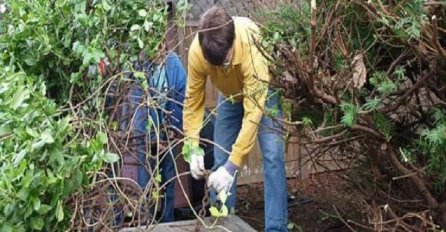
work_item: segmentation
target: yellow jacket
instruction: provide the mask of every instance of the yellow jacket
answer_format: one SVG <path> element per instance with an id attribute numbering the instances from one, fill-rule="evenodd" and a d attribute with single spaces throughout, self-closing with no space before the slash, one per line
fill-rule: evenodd
<path id="1" fill-rule="evenodd" d="M 205 83 L 208 78 L 223 95 L 233 101 L 238 102 L 243 101 L 244 115 L 241 129 L 235 143 L 233 145 L 229 160 L 239 167 L 242 165 L 244 159 L 254 145 L 257 136 L 258 124 L 262 116 L 262 112 L 268 90 L 268 83 L 270 79 L 267 60 L 260 52 L 256 46 L 256 44 L 260 37 L 259 29 L 255 23 L 248 18 L 242 17 L 233 17 L 235 28 L 235 34 L 234 49 L 230 67 L 226 68 L 214 66 L 208 63 L 204 57 L 198 39 L 198 35 L 196 35 L 189 49 L 188 60 L 188 76 L 186 88 L 186 97 L 183 114 L 183 127 L 186 138 L 192 140 L 193 146 L 198 146 L 199 137 L 199 133 L 203 125 L 205 96 Z"/>

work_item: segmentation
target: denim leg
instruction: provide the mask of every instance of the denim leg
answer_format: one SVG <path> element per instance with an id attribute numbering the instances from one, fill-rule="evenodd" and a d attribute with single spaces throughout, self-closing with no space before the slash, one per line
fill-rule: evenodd
<path id="1" fill-rule="evenodd" d="M 258 136 L 263 156 L 264 189 L 265 209 L 265 231 L 287 231 L 288 210 L 287 209 L 287 186 L 285 169 L 284 152 L 285 152 L 284 145 L 283 134 L 277 131 L 280 130 L 280 126 L 270 118 L 264 115 L 261 120 L 259 128 Z M 269 97 L 266 104 L 267 111 L 277 112 L 276 117 L 281 117 L 282 115 L 278 94 L 276 93 Z"/>
<path id="2" fill-rule="evenodd" d="M 149 175 L 146 168 L 148 167 L 146 162 L 147 150 L 147 131 L 146 127 L 148 122 L 148 111 L 146 106 L 140 106 L 143 100 L 143 94 L 142 88 L 136 87 L 131 89 L 130 100 L 131 109 L 130 112 L 132 117 L 129 119 L 132 124 L 130 129 L 132 130 L 133 134 L 136 138 L 132 142 L 131 147 L 134 149 L 136 156 L 138 164 L 137 177 L 137 182 L 141 188 L 145 188 L 149 180 Z"/>
<path id="3" fill-rule="evenodd" d="M 164 190 L 164 197 L 162 200 L 163 204 L 162 205 L 162 209 L 163 215 L 160 222 L 170 222 L 174 221 L 174 199 L 175 195 L 174 190 L 174 180 L 173 180 L 167 184 Z M 178 149 L 172 149 L 172 152 L 166 152 L 165 156 L 161 162 L 161 170 L 162 180 L 161 185 L 168 181 L 172 179 L 175 175 L 174 162 L 174 157 L 173 157 Z"/>
<path id="4" fill-rule="evenodd" d="M 142 189 L 144 190 L 147 185 L 149 181 L 149 175 L 150 175 L 147 170 L 146 161 L 146 156 L 145 152 L 137 152 L 138 164 L 139 164 L 137 168 L 137 182 Z"/>
<path id="5" fill-rule="evenodd" d="M 242 103 L 232 103 L 229 101 L 225 101 L 224 97 L 220 95 L 218 99 L 217 117 L 216 118 L 214 133 L 214 142 L 229 152 L 233 151 L 232 150 L 232 146 L 235 142 L 241 128 L 244 112 Z M 214 146 L 214 165 L 212 169 L 214 171 L 221 166 L 225 164 L 228 159 L 229 155 L 218 147 L 219 146 Z M 235 180 L 230 190 L 231 195 L 228 198 L 225 204 L 230 209 L 233 213 L 235 208 L 236 202 L 236 182 Z M 210 192 L 212 202 L 215 202 L 216 197 L 216 193 L 213 191 Z"/>

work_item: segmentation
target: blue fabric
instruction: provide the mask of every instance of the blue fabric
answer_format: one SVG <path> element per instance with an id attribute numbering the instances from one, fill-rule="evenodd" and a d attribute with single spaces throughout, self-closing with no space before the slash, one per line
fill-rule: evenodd
<path id="1" fill-rule="evenodd" d="M 281 129 L 270 117 L 263 116 L 260 122 L 258 137 L 263 157 L 264 190 L 265 208 L 265 231 L 287 231 L 288 212 L 287 209 L 287 187 L 284 156 L 285 149 L 282 134 L 270 128 Z M 216 121 L 214 133 L 214 142 L 218 144 L 228 151 L 232 151 L 232 146 L 235 142 L 241 127 L 244 113 L 243 103 L 231 103 L 231 101 L 226 101 L 224 97 L 220 96 L 218 100 L 218 104 Z M 278 112 L 276 116 L 281 117 L 282 113 L 278 95 L 277 93 L 273 94 L 270 90 L 266 105 L 267 111 L 269 110 Z M 229 155 L 215 145 L 214 150 L 214 170 L 223 165 L 227 165 Z M 236 205 L 236 183 L 234 183 L 230 190 L 231 194 L 225 203 L 232 213 Z M 216 192 L 211 192 L 211 198 L 215 204 Z"/>
<path id="2" fill-rule="evenodd" d="M 176 101 L 167 101 L 166 105 L 165 110 L 172 112 L 172 116 L 168 118 L 169 125 L 173 126 L 182 131 L 182 126 L 183 124 L 182 119 L 183 119 L 182 115 L 183 109 L 182 104 L 178 104 L 184 102 L 185 95 L 186 79 L 186 72 L 180 59 L 178 55 L 174 52 L 170 52 L 167 57 L 166 61 L 163 65 L 165 69 L 167 82 L 168 91 L 168 97 Z M 153 74 L 153 70 L 157 68 L 157 65 L 150 62 L 151 61 L 147 61 L 143 63 L 142 68 L 136 65 L 135 70 L 145 71 L 149 83 L 151 88 L 156 88 L 159 80 L 159 76 Z M 162 121 L 163 112 L 158 109 L 158 110 L 151 108 L 149 112 L 152 118 L 157 119 L 154 123 L 158 123 Z M 151 96 L 155 99 L 161 98 L 155 93 L 151 93 Z M 138 92 L 135 94 L 141 96 L 141 93 Z"/>
<path id="3" fill-rule="evenodd" d="M 159 209 L 161 213 L 160 222 L 170 222 L 174 221 L 174 181 L 175 180 L 170 180 L 175 177 L 174 160 L 176 153 L 174 152 L 169 152 L 160 157 L 159 164 L 160 165 L 156 165 L 157 161 L 156 157 L 152 157 L 148 158 L 151 169 L 151 172 L 155 173 L 160 172 L 161 176 L 161 185 L 167 181 L 171 181 L 165 186 L 164 192 L 164 196 L 161 200 L 157 210 Z M 148 173 L 145 166 L 141 166 L 138 170 L 138 183 L 141 187 L 145 187 L 149 181 L 151 174 L 152 173 Z M 138 156 L 139 159 L 145 161 L 147 159 L 144 153 L 139 153 Z M 149 209 L 152 215 L 155 215 L 155 208 L 153 207 Z M 154 169 L 158 167 L 158 170 Z M 173 151 L 176 149 L 172 149 Z"/>
<path id="4" fill-rule="evenodd" d="M 170 90 L 169 88 L 170 97 L 183 104 L 185 98 L 186 76 L 186 72 L 180 59 L 177 54 L 172 52 L 168 56 L 166 66 L 166 72 Z M 167 109 L 173 112 L 171 122 L 171 124 L 180 130 L 182 130 L 183 120 L 182 122 L 183 116 L 182 114 L 183 110 L 183 105 L 170 101 L 167 104 Z"/>
<path id="5" fill-rule="evenodd" d="M 229 174 L 233 176 L 238 169 L 238 167 L 229 160 L 225 163 L 225 165 L 224 166 L 226 170 Z"/>
<path id="6" fill-rule="evenodd" d="M 152 174 L 147 172 L 147 163 L 149 163 L 152 171 L 156 168 L 156 157 L 150 154 L 156 154 L 156 148 L 146 146 L 158 137 L 162 140 L 166 139 L 166 133 L 156 134 L 154 128 L 159 128 L 160 124 L 165 122 L 165 117 L 163 111 L 143 105 L 144 99 L 144 91 L 139 83 L 131 87 L 129 95 L 130 108 L 134 110 L 134 118 L 131 120 L 135 138 L 133 146 L 136 150 L 136 155 L 140 164 L 138 168 L 138 183 L 142 188 L 146 187 Z M 174 53 L 170 53 L 167 58 L 164 67 L 166 71 L 166 78 L 168 90 L 166 95 L 178 102 L 170 101 L 166 102 L 164 110 L 172 112 L 171 117 L 166 117 L 166 123 L 181 130 L 182 128 L 182 105 L 184 98 L 184 93 L 186 82 L 186 73 L 178 56 Z M 161 218 L 161 222 L 169 222 L 174 220 L 173 212 L 174 208 L 174 182 L 172 181 L 166 186 L 164 198 L 162 206 L 163 215 Z M 158 166 L 162 177 L 162 182 L 169 180 L 175 176 L 173 153 L 164 154 L 160 157 L 161 161 Z M 145 62 L 142 67 L 135 67 L 136 70 L 140 70 L 145 72 L 148 79 L 149 87 L 155 88 L 160 75 L 154 75 L 152 68 L 153 64 L 149 62 Z M 153 99 L 160 98 L 154 93 L 149 91 Z M 154 126 L 149 127 L 149 123 Z M 174 151 L 175 147 L 170 150 Z"/>

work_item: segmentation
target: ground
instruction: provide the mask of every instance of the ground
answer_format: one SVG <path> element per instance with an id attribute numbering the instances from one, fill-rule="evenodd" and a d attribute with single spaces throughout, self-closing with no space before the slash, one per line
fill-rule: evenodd
<path id="1" fill-rule="evenodd" d="M 313 175 L 303 180 L 293 179 L 288 180 L 289 191 L 296 197 L 296 201 L 291 201 L 289 205 L 289 219 L 294 231 L 329 232 L 351 231 L 339 218 L 338 214 L 345 220 L 349 219 L 361 223 L 365 223 L 363 214 L 360 212 L 362 201 L 360 194 L 356 193 L 342 177 L 343 173 L 326 173 Z M 262 231 L 264 228 L 263 213 L 263 183 L 240 186 L 238 193 L 238 215 L 258 231 Z M 253 193 L 262 193 L 262 194 L 251 194 Z"/>

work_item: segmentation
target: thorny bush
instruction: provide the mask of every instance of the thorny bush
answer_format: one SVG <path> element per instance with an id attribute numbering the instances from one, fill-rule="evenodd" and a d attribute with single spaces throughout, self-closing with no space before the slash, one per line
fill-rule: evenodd
<path id="1" fill-rule="evenodd" d="M 369 223 L 365 225 L 350 221 L 349 226 L 358 226 L 372 230 L 389 231 L 397 230 L 424 231 L 429 230 L 436 231 L 446 227 L 446 132 L 445 128 L 446 108 L 446 49 L 446 6 L 444 1 L 383 1 L 379 0 L 365 1 L 356 0 L 350 1 L 311 1 L 301 2 L 293 6 L 285 6 L 275 11 L 266 13 L 263 28 L 266 39 L 262 44 L 266 52 L 271 53 L 275 76 L 274 84 L 282 88 L 289 114 L 288 123 L 310 146 L 306 146 L 311 161 L 324 165 L 320 160 L 330 157 L 338 160 L 339 168 L 345 168 L 341 160 L 353 160 L 353 167 L 360 172 L 352 171 L 351 178 L 357 189 L 369 198 L 364 209 L 369 215 Z"/>

